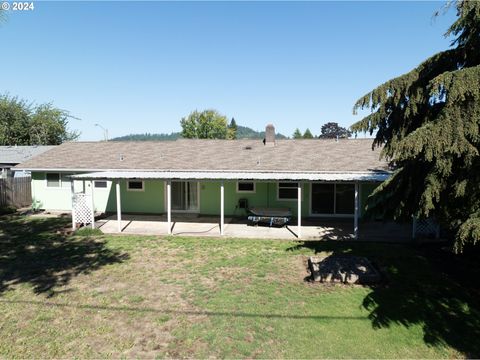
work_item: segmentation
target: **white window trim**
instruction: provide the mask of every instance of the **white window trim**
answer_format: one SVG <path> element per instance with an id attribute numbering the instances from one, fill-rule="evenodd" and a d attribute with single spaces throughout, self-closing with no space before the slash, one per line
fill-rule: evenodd
<path id="1" fill-rule="evenodd" d="M 354 213 L 350 214 L 346 214 L 336 213 L 336 185 L 339 184 L 344 184 L 355 185 L 355 182 L 335 182 L 320 181 L 314 183 L 327 184 L 333 184 L 334 186 L 334 213 L 328 214 L 323 214 L 313 213 L 312 210 L 312 186 L 313 182 L 310 182 L 309 208 L 309 212 L 311 217 L 320 217 L 341 218 L 352 218 L 354 217 Z M 359 200 L 360 202 L 360 197 Z"/>
<path id="2" fill-rule="evenodd" d="M 45 175 L 45 187 L 48 189 L 61 189 L 62 187 L 62 177 L 60 172 L 46 172 Z M 57 186 L 48 186 L 48 174 L 58 174 L 59 178 L 59 185 Z"/>
<path id="3" fill-rule="evenodd" d="M 276 193 L 277 197 L 277 201 L 289 201 L 297 202 L 299 198 L 289 199 L 280 198 L 279 193 L 280 188 L 279 184 L 282 183 L 293 183 L 298 185 L 294 188 L 297 192 L 299 183 L 302 189 L 301 200 L 305 199 L 304 198 L 304 193 L 303 189 L 304 187 L 302 182 L 288 181 L 278 181 L 276 185 L 277 189 Z"/>
<path id="4" fill-rule="evenodd" d="M 127 180 L 126 189 L 128 191 L 137 192 L 141 192 L 145 191 L 145 185 L 144 180 L 137 180 L 131 179 L 133 180 Z M 142 184 L 142 188 L 140 189 L 130 189 L 129 185 L 130 183 L 131 182 L 141 182 Z"/>
<path id="5" fill-rule="evenodd" d="M 239 193 L 243 194 L 246 193 L 256 193 L 256 182 L 254 181 L 237 181 L 236 184 L 236 192 Z M 253 183 L 253 189 L 252 191 L 240 190 L 239 189 L 239 183 Z"/>
<path id="6" fill-rule="evenodd" d="M 74 175 L 74 173 L 68 172 L 67 172 L 47 171 L 49 172 L 45 172 L 45 180 L 44 178 L 45 189 L 50 190 L 56 191 L 57 190 L 66 190 L 70 191 L 71 188 L 70 185 L 68 187 L 64 187 L 64 183 L 66 183 L 61 179 L 67 176 Z M 48 186 L 47 174 L 59 174 L 59 186 L 56 187 Z M 70 179 L 70 181 L 73 181 L 73 179 Z"/>

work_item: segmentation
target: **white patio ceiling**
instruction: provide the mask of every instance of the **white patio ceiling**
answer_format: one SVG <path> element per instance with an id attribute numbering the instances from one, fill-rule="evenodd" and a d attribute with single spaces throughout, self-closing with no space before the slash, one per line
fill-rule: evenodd
<path id="1" fill-rule="evenodd" d="M 391 174 L 387 172 L 371 171 L 373 172 L 340 172 L 310 173 L 282 172 L 233 172 L 219 171 L 215 172 L 207 171 L 203 172 L 199 171 L 101 171 L 81 174 L 71 175 L 72 178 L 85 180 L 106 179 L 148 179 L 171 180 L 252 180 L 267 181 L 271 180 L 278 181 L 357 181 L 361 182 L 376 181 L 385 181 Z"/>

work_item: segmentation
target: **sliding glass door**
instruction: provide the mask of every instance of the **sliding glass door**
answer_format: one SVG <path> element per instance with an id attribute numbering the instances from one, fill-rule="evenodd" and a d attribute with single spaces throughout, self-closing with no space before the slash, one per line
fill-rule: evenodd
<path id="1" fill-rule="evenodd" d="M 199 199 L 198 182 L 190 181 L 172 181 L 171 185 L 172 207 L 172 211 L 197 212 L 199 211 Z"/>
<path id="2" fill-rule="evenodd" d="M 311 211 L 312 215 L 352 215 L 354 212 L 354 208 L 355 184 L 336 183 L 312 183 L 311 192 Z"/>

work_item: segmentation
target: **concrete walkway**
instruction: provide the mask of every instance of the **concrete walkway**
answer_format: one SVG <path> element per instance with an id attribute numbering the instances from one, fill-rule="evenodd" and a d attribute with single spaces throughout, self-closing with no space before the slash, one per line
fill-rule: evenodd
<path id="1" fill-rule="evenodd" d="M 296 221 L 292 221 L 292 224 L 284 227 L 252 226 L 244 219 L 234 218 L 225 218 L 225 224 L 224 237 L 237 238 L 288 239 L 293 240 L 297 239 L 297 230 Z M 302 240 L 353 240 L 353 220 L 347 219 L 338 220 L 334 219 L 320 220 L 305 219 L 302 223 Z M 179 215 L 172 216 L 172 235 L 199 236 L 220 236 L 219 217 Z M 123 214 L 121 225 L 123 234 L 162 235 L 168 235 L 166 215 L 131 215 Z M 410 231 L 408 227 L 396 224 L 370 223 L 360 223 L 360 240 L 369 241 L 405 242 L 410 240 Z M 96 227 L 106 234 L 118 234 L 118 224 L 115 214 L 106 218 L 96 221 Z"/>

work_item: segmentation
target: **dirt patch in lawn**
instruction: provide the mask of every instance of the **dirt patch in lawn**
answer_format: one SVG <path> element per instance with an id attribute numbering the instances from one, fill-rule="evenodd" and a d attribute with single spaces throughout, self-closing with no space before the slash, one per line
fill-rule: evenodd
<path id="1" fill-rule="evenodd" d="M 144 248 L 142 252 L 132 256 L 132 262 L 128 274 L 128 280 L 129 287 L 121 291 L 119 302 L 133 308 L 129 316 L 114 320 L 116 336 L 128 339 L 132 346 L 121 354 L 128 357 L 151 358 L 161 355 L 169 356 L 181 355 L 172 353 L 178 345 L 174 336 L 176 329 L 187 326 L 188 327 L 205 319 L 205 315 L 191 303 L 190 296 L 187 292 L 188 284 L 192 281 L 192 277 L 181 264 L 181 258 L 169 250 L 167 255 L 162 251 L 155 250 L 147 251 Z M 181 347 L 185 352 L 182 356 L 189 355 L 188 347 Z M 137 281 L 132 281 L 133 277 Z"/>
<path id="2" fill-rule="evenodd" d="M 18 356 L 27 357 L 42 354 L 48 357 L 69 357 L 81 354 L 88 357 L 120 356 L 146 358 L 173 355 L 171 351 L 177 347 L 174 335 L 177 328 L 187 327 L 204 320 L 206 316 L 192 304 L 186 291 L 191 277 L 187 276 L 179 258 L 170 249 L 166 255 L 164 249 L 145 249 L 131 252 L 127 261 L 73 277 L 68 283 L 55 288 L 55 297 L 37 296 L 34 302 L 22 299 L 31 299 L 31 288 L 14 286 L 15 299 L 0 299 L 0 306 L 15 307 L 17 323 L 12 325 L 12 334 L 15 328 L 37 328 L 35 343 Z M 52 338 L 57 332 L 62 335 L 57 338 L 69 339 L 66 344 L 58 344 Z M 183 355 L 193 355 L 194 351 L 184 344 L 182 348 Z M 45 346 L 52 347 L 51 352 L 45 352 Z M 45 321 L 50 323 L 45 328 Z"/>
<path id="3" fill-rule="evenodd" d="M 281 258 L 276 260 L 274 264 L 275 266 L 275 271 L 269 272 L 266 277 L 266 281 L 297 284 L 300 282 L 306 281 L 307 277 L 307 273 L 308 267 L 307 262 L 308 258 L 302 255 L 292 255 L 287 258 Z"/>

